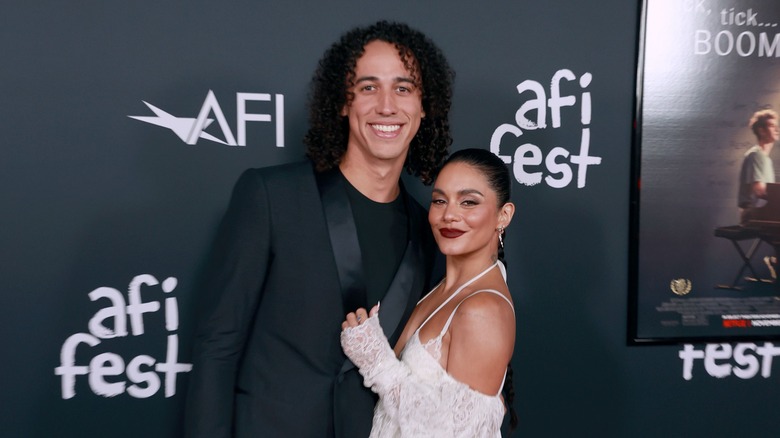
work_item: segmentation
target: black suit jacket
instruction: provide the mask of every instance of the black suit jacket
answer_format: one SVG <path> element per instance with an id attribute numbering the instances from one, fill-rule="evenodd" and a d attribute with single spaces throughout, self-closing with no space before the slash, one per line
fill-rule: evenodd
<path id="1" fill-rule="evenodd" d="M 197 331 L 185 420 L 186 435 L 204 437 L 366 437 L 369 433 L 376 396 L 363 386 L 361 376 L 344 355 L 339 342 L 341 324 L 348 309 L 343 304 L 343 296 L 360 284 L 360 251 L 348 199 L 340 177 L 332 173 L 315 174 L 309 162 L 246 171 L 238 180 L 212 252 L 212 266 L 203 289 L 205 310 Z M 428 288 L 434 246 L 423 208 L 405 193 L 409 218 L 409 240 L 404 258 L 382 303 L 380 320 L 391 343 L 396 341 L 419 297 Z"/>

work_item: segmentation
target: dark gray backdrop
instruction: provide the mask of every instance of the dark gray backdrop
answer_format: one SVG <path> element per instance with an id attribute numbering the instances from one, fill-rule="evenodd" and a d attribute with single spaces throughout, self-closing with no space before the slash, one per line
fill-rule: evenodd
<path id="1" fill-rule="evenodd" d="M 166 361 L 171 336 L 177 339 L 178 363 L 189 363 L 194 282 L 233 183 L 242 169 L 301 159 L 307 83 L 320 55 L 345 29 L 382 18 L 402 20 L 424 31 L 440 44 L 457 72 L 453 117 L 455 147 L 489 147 L 494 131 L 502 124 L 514 124 L 517 110 L 532 97 L 515 88 L 526 79 L 538 82 L 548 95 L 555 72 L 569 68 L 577 79 L 561 82 L 561 94 L 576 96 L 576 105 L 562 110 L 562 126 L 554 128 L 547 112 L 547 128 L 503 135 L 500 152 L 511 156 L 522 143 L 535 144 L 545 157 L 555 146 L 578 155 L 584 128 L 588 128 L 590 153 L 602 163 L 588 167 L 585 187 L 577 188 L 577 170 L 567 187 L 514 185 L 518 212 L 507 236 L 510 283 L 517 310 L 518 334 L 514 362 L 520 436 L 724 436 L 734 434 L 771 433 L 780 396 L 778 376 L 713 379 L 697 360 L 690 381 L 683 378 L 680 346 L 626 347 L 629 175 L 634 95 L 634 71 L 640 5 L 635 1 L 395 2 L 201 2 L 20 2 L 4 7 L 0 37 L 3 144 L 0 235 L 3 250 L 0 331 L 6 339 L 0 363 L 3 384 L 0 423 L 4 436 L 178 436 L 188 373 L 179 373 L 170 398 L 165 396 L 166 375 L 156 372 L 161 388 L 143 399 L 131 395 L 125 366 L 141 355 L 156 364 Z M 97 338 L 99 345 L 78 344 L 74 364 L 86 367 L 96 356 L 122 360 L 118 371 L 104 371 L 103 381 L 127 385 L 114 397 L 98 396 L 86 375 L 76 375 L 75 396 L 64 400 L 61 376 L 55 374 L 65 342 L 75 333 L 91 334 L 90 319 L 113 303 L 107 297 L 90 301 L 89 292 L 106 286 L 126 298 L 133 277 L 177 278 L 176 287 L 142 286 L 141 301 L 159 303 L 160 309 L 142 314 L 145 332 L 134 334 L 128 317 L 128 336 Z M 272 114 L 272 122 L 247 122 L 246 146 L 228 146 L 202 138 L 188 145 L 171 130 L 127 117 L 155 115 L 143 100 L 174 117 L 196 119 L 211 89 L 233 136 L 237 135 L 236 93 L 269 93 L 272 100 L 248 103 L 248 113 Z M 276 147 L 276 94 L 284 95 L 284 147 Z M 593 115 L 586 125 L 580 118 L 584 92 L 589 92 Z M 165 300 L 174 298 L 179 325 L 164 317 Z M 205 132 L 224 140 L 218 119 Z M 424 203 L 427 190 L 415 184 L 415 193 Z M 576 82 L 587 72 L 593 77 L 588 85 Z M 525 169 L 550 175 L 543 165 Z M 112 319 L 95 318 L 110 328 Z"/>

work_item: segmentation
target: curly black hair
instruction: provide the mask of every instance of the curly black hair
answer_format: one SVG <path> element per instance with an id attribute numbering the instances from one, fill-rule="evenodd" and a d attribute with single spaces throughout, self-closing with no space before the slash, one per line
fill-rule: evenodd
<path id="1" fill-rule="evenodd" d="M 449 120 L 454 74 L 442 52 L 428 37 L 404 24 L 385 21 L 380 21 L 372 25 L 353 29 L 347 32 L 325 52 L 312 79 L 309 100 L 309 129 L 303 140 L 307 147 L 306 154 L 312 161 L 319 172 L 330 169 L 339 164 L 346 150 L 349 131 L 349 120 L 341 114 L 341 110 L 351 99 L 349 91 L 357 61 L 363 55 L 366 44 L 378 40 L 388 42 L 398 48 L 401 59 L 410 71 L 419 73 L 422 96 L 422 107 L 425 114 L 417 133 L 411 142 L 405 165 L 407 171 L 421 179 L 424 184 L 431 184 L 435 173 L 447 155 L 447 151 L 452 142 Z"/>

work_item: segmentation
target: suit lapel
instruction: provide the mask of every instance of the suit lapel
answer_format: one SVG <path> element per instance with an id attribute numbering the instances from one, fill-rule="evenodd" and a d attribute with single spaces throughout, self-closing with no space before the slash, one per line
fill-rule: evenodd
<path id="1" fill-rule="evenodd" d="M 406 321 L 414 308 L 424 285 L 422 273 L 425 266 L 420 237 L 421 217 L 416 213 L 418 209 L 411 196 L 407 194 L 402 183 L 401 188 L 406 205 L 408 221 L 408 242 L 406 250 L 393 280 L 381 303 L 381 310 L 380 323 L 392 347 L 403 329 L 402 321 Z"/>
<path id="2" fill-rule="evenodd" d="M 334 169 L 316 174 L 317 183 L 320 193 L 341 288 L 341 294 L 345 312 L 354 310 L 366 304 L 366 289 L 364 280 L 361 254 L 352 210 L 338 167 Z M 391 344 L 395 343 L 403 328 L 401 322 L 406 320 L 414 308 L 418 295 L 411 292 L 421 292 L 424 285 L 424 279 L 421 273 L 425 266 L 420 239 L 421 219 L 417 213 L 419 209 L 401 185 L 401 191 L 406 205 L 408 216 L 408 243 L 400 265 L 381 303 L 381 312 L 380 323 Z M 347 358 L 341 369 L 342 374 L 355 366 Z"/>
<path id="3" fill-rule="evenodd" d="M 423 261 L 419 239 L 411 239 L 408 243 L 404 256 L 386 295 L 381 301 L 380 324 L 392 348 L 395 344 L 404 328 L 400 321 L 406 321 L 411 314 L 417 302 L 414 298 L 412 291 L 422 292 L 423 284 L 422 277 L 419 272 L 423 265 Z M 340 372 L 345 373 L 356 366 L 348 359 L 342 365 Z"/>
<path id="4" fill-rule="evenodd" d="M 338 167 L 324 172 L 316 173 L 317 183 L 320 193 L 341 288 L 342 301 L 346 311 L 353 311 L 364 304 L 366 300 L 366 289 L 363 274 L 362 259 L 352 210 Z"/>

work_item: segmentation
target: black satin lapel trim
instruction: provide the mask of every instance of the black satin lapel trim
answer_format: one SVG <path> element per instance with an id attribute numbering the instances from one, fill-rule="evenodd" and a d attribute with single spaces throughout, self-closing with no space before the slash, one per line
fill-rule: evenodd
<path id="1" fill-rule="evenodd" d="M 406 203 L 408 222 L 408 237 L 409 241 L 404 255 L 394 278 L 386 294 L 381 303 L 380 323 L 391 344 L 394 345 L 403 329 L 399 322 L 407 319 L 415 307 L 424 287 L 424 271 L 425 267 L 421 241 L 421 231 L 422 221 L 420 216 L 416 214 L 418 208 L 411 197 L 401 185 L 401 189 Z"/>
<path id="2" fill-rule="evenodd" d="M 421 292 L 424 286 L 418 273 L 423 264 L 422 256 L 420 249 L 419 239 L 413 239 L 408 242 L 405 254 L 385 297 L 381 301 L 379 316 L 380 324 L 392 347 L 394 346 L 403 328 L 400 324 L 402 319 L 408 319 L 417 303 L 416 296 L 412 292 Z M 346 360 L 339 371 L 343 373 L 355 367 L 351 360 Z"/>
<path id="3" fill-rule="evenodd" d="M 340 176 L 338 168 L 316 174 L 317 183 L 319 189 L 341 288 L 343 305 L 346 311 L 353 311 L 360 307 L 365 306 L 366 298 L 366 289 L 363 274 L 362 260 L 355 223 L 347 193 Z"/>
<path id="4" fill-rule="evenodd" d="M 401 189 L 406 202 L 408 221 L 408 244 L 402 260 L 385 296 L 381 301 L 380 310 L 380 324 L 391 345 L 394 346 L 404 327 L 400 325 L 401 320 L 406 320 L 411 314 L 425 286 L 422 271 L 425 265 L 420 238 L 421 218 L 415 213 L 417 209 L 411 196 L 407 194 L 402 184 Z M 348 358 L 341 367 L 340 373 L 344 373 L 355 367 L 355 366 Z"/>
<path id="5" fill-rule="evenodd" d="M 422 283 L 414 280 L 423 264 L 417 250 L 419 246 L 416 238 L 409 242 L 403 259 L 386 295 L 381 302 L 380 311 L 380 323 L 391 344 L 394 345 L 403 328 L 399 326 L 401 321 L 410 315 L 417 301 L 413 295 L 414 290 L 421 292 Z"/>

